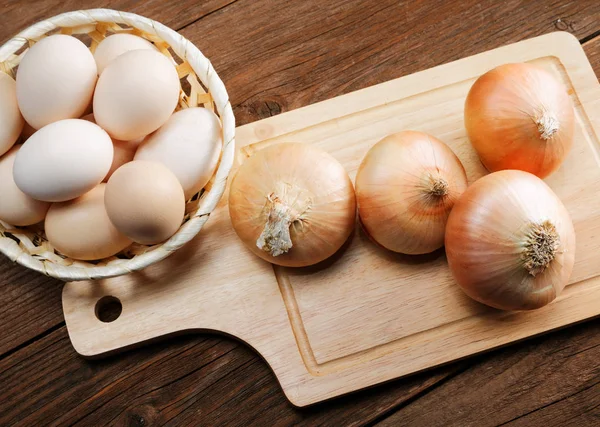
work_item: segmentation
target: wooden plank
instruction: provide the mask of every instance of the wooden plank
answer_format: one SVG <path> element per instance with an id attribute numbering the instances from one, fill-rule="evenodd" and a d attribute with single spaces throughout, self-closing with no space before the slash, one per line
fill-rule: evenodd
<path id="1" fill-rule="evenodd" d="M 60 310 L 62 283 L 42 275 L 34 274 L 2 257 L 0 261 L 0 318 L 0 356 L 16 347 L 25 343 L 64 321 Z"/>
<path id="2" fill-rule="evenodd" d="M 516 425 L 531 426 L 572 425 L 587 426 L 598 425 L 600 397 L 600 367 L 597 362 L 600 355 L 600 321 L 596 320 L 513 348 L 507 348 L 474 361 L 470 369 L 446 382 L 379 423 L 381 427 L 402 425 L 458 427 L 472 425 L 480 427 L 497 426 L 512 422 Z M 578 416 L 581 423 L 574 424 Z"/>
<path id="3" fill-rule="evenodd" d="M 140 394 L 148 393 L 159 384 L 166 384 L 180 378 L 182 369 L 184 375 L 198 369 L 195 386 L 202 387 L 202 381 L 209 383 L 218 372 L 214 366 L 232 363 L 234 359 L 217 360 L 235 347 L 231 344 L 213 339 L 180 340 L 178 345 L 151 346 L 136 357 L 127 356 L 114 360 L 88 362 L 80 358 L 68 345 L 68 338 L 64 327 L 44 338 L 0 362 L 0 381 L 4 387 L 2 403 L 3 409 L 0 413 L 0 425 L 12 425 L 16 420 L 28 425 L 50 422 L 59 425 L 71 424 L 88 414 L 96 421 L 90 424 L 106 422 L 110 413 L 119 407 L 123 392 L 127 389 Z M 103 412 L 105 418 L 96 420 L 94 411 L 106 406 L 107 412 Z M 201 370 L 202 366 L 215 362 L 212 373 Z M 60 411 L 56 411 L 54 398 L 59 398 L 62 402 Z M 191 348 L 198 347 L 191 358 L 186 358 Z M 249 354 L 238 353 L 237 358 L 249 358 Z"/>
<path id="4" fill-rule="evenodd" d="M 69 345 L 66 331 L 63 327 L 10 356 L 0 362 L 0 383 L 4 387 L 0 405 L 0 425 L 36 425 L 49 423 L 53 425 L 98 425 L 111 424 L 160 425 L 169 422 L 175 425 L 247 425 L 268 419 L 277 425 L 289 425 L 301 422 L 320 424 L 332 422 L 353 426 L 382 414 L 386 409 L 402 403 L 456 371 L 460 366 L 449 367 L 399 383 L 366 391 L 306 410 L 293 409 L 285 398 L 268 366 L 245 346 L 221 337 L 183 337 L 147 347 L 138 351 L 102 360 L 88 361 L 79 357 Z"/>
<path id="5" fill-rule="evenodd" d="M 439 1 L 414 1 L 408 6 L 393 2 L 381 3 L 387 9 L 379 14 L 362 2 L 286 2 L 285 7 L 273 9 L 271 1 L 238 2 L 191 25 L 182 32 L 209 56 L 226 82 L 240 124 L 246 123 L 372 84 L 482 51 L 488 48 L 557 29 L 571 30 L 581 39 L 596 31 L 595 23 L 600 21 L 600 5 L 594 0 L 563 2 L 559 1 L 531 2 L 447 2 L 445 13 L 439 13 Z M 10 347 L 28 341 L 59 321 L 61 308 L 56 302 L 59 298 L 59 282 L 48 282 L 48 286 L 31 286 L 36 304 L 5 317 L 13 324 L 6 324 L 7 335 L 0 337 L 0 354 Z M 2 0 L 0 6 L 2 11 L 0 39 L 5 39 L 26 26 L 60 11 L 77 8 L 80 2 L 43 0 L 32 7 L 30 2 Z M 123 9 L 142 13 L 176 28 L 180 14 L 171 15 L 174 6 L 165 7 L 161 1 L 141 2 L 94 2 L 94 5 Z M 370 51 L 368 47 L 381 39 L 387 46 L 388 61 L 379 57 L 368 59 L 362 57 Z M 19 284 L 0 286 L 0 303 L 10 302 Z M 29 309 L 35 306 L 39 321 L 28 323 Z M 206 2 L 176 2 L 193 8 Z M 36 281 L 36 274 L 29 272 L 24 281 Z M 469 15 L 471 11 L 477 18 L 474 29 Z M 309 62 L 295 65 L 297 57 Z M 143 7 L 152 7 L 153 12 L 148 14 Z M 80 7 L 93 7 L 88 1 Z M 445 38 L 444 31 L 455 36 Z M 3 257 L 0 264 L 10 264 Z M 365 79 L 356 79 L 356 75 L 363 75 Z"/>
<path id="6" fill-rule="evenodd" d="M 570 31 L 581 40 L 597 31 L 600 18 L 600 3 L 595 0 L 562 1 L 558 0 L 500 2 L 495 0 L 475 1 L 445 1 L 427 0 L 400 2 L 393 0 L 384 0 L 376 2 L 335 0 L 324 2 L 283 2 L 281 7 L 275 7 L 272 1 L 239 1 L 229 7 L 227 13 L 214 14 L 182 31 L 183 35 L 193 41 L 209 57 L 228 88 L 238 125 L 244 124 L 432 67 L 527 38 L 558 30 Z"/>
<path id="7" fill-rule="evenodd" d="M 2 22 L 0 29 L 0 44 L 4 43 L 7 39 L 29 26 L 41 20 L 63 12 L 95 8 L 107 8 L 136 13 L 158 21 L 174 29 L 178 30 L 200 19 L 205 16 L 223 8 L 236 0 L 216 0 L 200 1 L 188 0 L 171 2 L 167 5 L 161 0 L 140 1 L 122 0 L 104 0 L 100 1 L 90 0 L 77 1 L 73 0 L 62 1 L 58 0 L 47 0 L 32 2 L 24 1 L 0 0 L 0 7 Z"/>
<path id="8" fill-rule="evenodd" d="M 413 1 L 391 8 L 385 18 L 389 23 L 388 31 L 382 31 L 381 15 L 362 25 L 359 20 L 366 15 L 358 2 L 289 2 L 275 10 L 270 9 L 271 2 L 239 2 L 245 7 L 214 13 L 183 31 L 192 41 L 206 51 L 221 75 L 226 72 L 226 83 L 236 109 L 237 120 L 243 124 L 313 102 L 413 72 L 494 47 L 557 29 L 573 31 L 581 39 L 597 32 L 600 15 L 597 1 L 543 2 L 538 6 L 533 2 L 518 1 L 504 2 L 451 2 L 462 14 L 437 13 L 439 1 Z M 246 405 L 247 394 L 236 392 L 222 407 L 242 413 L 241 420 L 303 420 L 339 425 L 338 420 L 359 422 L 366 414 L 349 411 L 348 417 L 343 416 L 344 408 L 364 405 L 374 417 L 384 414 L 402 400 L 404 385 L 413 379 L 398 381 L 324 404 L 313 409 L 320 417 L 311 417 L 313 407 L 302 411 L 290 407 L 274 379 L 262 361 L 254 357 L 269 379 L 265 382 L 255 371 L 245 374 L 244 383 L 260 383 L 266 398 L 252 407 Z M 96 375 L 107 369 L 112 382 L 117 380 L 120 368 L 128 371 L 134 368 L 117 363 L 126 356 L 133 359 L 132 365 L 144 365 L 150 356 L 162 349 L 162 344 L 105 360 L 107 365 L 84 362 L 73 373 L 83 388 L 93 386 Z M 86 396 L 69 395 L 69 400 L 62 398 L 62 389 L 54 389 L 45 396 L 56 404 L 41 411 L 30 408 L 31 395 L 25 393 L 12 412 L 18 420 L 19 414 L 35 412 L 40 424 L 57 417 L 62 404 L 67 402 L 71 411 L 84 414 Z M 36 306 L 38 312 L 61 318 L 58 285 L 51 296 L 44 297 L 46 286 L 30 287 L 40 299 Z M 28 19 L 27 25 L 37 20 L 27 2 L 4 1 L 8 6 L 15 5 L 20 9 L 8 20 L 2 13 L 2 28 L 7 28 L 6 38 L 21 28 L 20 24 L 9 31 L 16 19 Z M 2 329 L 25 339 L 38 335 L 19 328 L 32 312 L 27 309 L 19 310 Z M 379 39 L 386 38 L 390 60 L 385 63 L 380 52 L 375 59 L 365 58 L 369 51 L 368 46 Z M 201 415 L 203 407 L 220 398 L 209 393 L 194 401 L 187 412 Z M 127 393 L 124 404 L 132 414 L 152 408 L 152 401 L 143 407 L 136 406 L 131 395 Z M 41 350 L 43 357 L 60 363 L 62 357 L 53 349 Z M 310 61 L 309 66 L 298 64 L 291 70 L 285 70 L 298 54 Z M 64 350 L 73 352 L 63 328 L 63 338 L 57 345 Z M 3 281 L 0 285 L 0 294 L 12 294 L 18 287 L 7 287 Z M 169 341 L 180 351 L 186 344 L 186 337 Z M 317 13 L 297 14 L 301 7 L 295 3 L 304 3 Z M 244 66 L 255 54 L 260 58 L 271 58 L 268 64 L 255 60 Z M 24 363 L 23 350 L 15 354 L 14 364 Z M 27 379 L 37 368 L 34 363 L 22 378 Z M 153 374 L 143 380 L 149 384 L 156 384 Z M 432 374 L 415 377 L 425 383 Z M 51 6 L 43 16 L 50 16 L 57 6 Z M 471 15 L 476 17 L 476 31 L 469 31 L 473 26 Z M 360 395 L 345 406 L 337 404 Z M 566 343 L 570 340 L 567 333 L 559 338 Z M 445 31 L 449 31 L 455 36 L 447 41 Z M 27 273 L 30 280 L 35 280 L 36 274 Z M 596 45 L 592 52 L 600 52 L 600 46 Z M 157 15 L 152 17 L 170 25 Z M 89 397 L 88 403 L 101 397 Z M 196 347 L 190 352 L 205 351 Z M 0 400 L 2 411 L 7 406 Z M 118 367 L 113 371 L 108 368 L 113 365 Z M 131 383 L 133 390 L 140 385 Z"/>
<path id="9" fill-rule="evenodd" d="M 237 128 L 236 137 L 240 164 L 247 155 L 272 144 L 291 140 L 318 146 L 338 159 L 353 180 L 363 155 L 382 137 L 406 129 L 418 129 L 440 138 L 459 156 L 470 183 L 487 173 L 468 140 L 463 123 L 464 100 L 474 80 L 489 69 L 508 62 L 533 62 L 554 74 L 571 93 L 577 118 L 574 147 L 560 169 L 546 180 L 567 207 L 577 234 L 575 264 L 569 285 L 554 303 L 535 312 L 509 313 L 490 309 L 466 297 L 452 278 L 442 251 L 418 262 L 379 249 L 359 229 L 344 250 L 324 268 L 274 269 L 247 250 L 232 230 L 225 197 L 198 239 L 164 262 L 149 267 L 142 273 L 100 281 L 66 283 L 63 293 L 63 306 L 71 340 L 80 355 L 94 356 L 122 349 L 154 338 L 186 330 L 214 330 L 233 335 L 256 349 L 272 367 L 291 403 L 304 406 L 388 380 L 413 373 L 600 315 L 600 266 L 597 261 L 600 243 L 595 237 L 600 229 L 600 198 L 584 189 L 600 188 L 600 165 L 597 161 L 600 129 L 600 86 L 577 39 L 565 32 L 556 32 L 494 50 Z M 117 297 L 123 304 L 123 314 L 113 323 L 100 322 L 94 313 L 96 304 L 105 296 Z"/>
<path id="10" fill-rule="evenodd" d="M 546 427 L 554 425 L 561 426 L 592 426 L 600 424 L 600 381 L 596 376 L 596 382 L 580 390 L 574 392 L 568 396 L 560 399 L 547 406 L 544 406 L 505 424 L 508 426 L 521 427 Z"/>
<path id="11" fill-rule="evenodd" d="M 599 35 L 583 44 L 584 51 L 585 51 L 592 66 L 597 76 L 600 76 L 600 33 Z"/>

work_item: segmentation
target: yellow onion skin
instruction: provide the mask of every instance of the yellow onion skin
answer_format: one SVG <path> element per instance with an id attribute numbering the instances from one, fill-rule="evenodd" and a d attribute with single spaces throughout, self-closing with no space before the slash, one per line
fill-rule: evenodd
<path id="1" fill-rule="evenodd" d="M 460 161 L 448 146 L 434 137 L 423 132 L 411 131 L 403 131 L 386 137 L 371 148 L 361 163 L 356 178 L 356 192 L 360 219 L 364 229 L 371 239 L 386 249 L 396 252 L 413 255 L 429 253 L 443 246 L 446 221 L 454 203 L 467 187 L 467 177 Z M 436 183 L 443 186 L 435 187 Z"/>
<path id="2" fill-rule="evenodd" d="M 449 266 L 453 276 L 465 293 L 477 301 L 502 310 L 525 310 L 536 309 L 553 301 L 567 284 L 573 268 L 575 253 L 575 231 L 568 212 L 557 196 L 542 180 L 527 172 L 512 170 L 504 170 L 487 175 L 472 184 L 464 193 L 455 205 L 449 217 L 446 229 L 445 246 Z M 550 257 L 543 257 L 552 253 Z"/>
<path id="3" fill-rule="evenodd" d="M 489 71 L 477 79 L 471 88 L 466 99 L 464 115 L 467 133 L 484 166 L 490 171 L 509 169 L 523 170 L 543 178 L 558 169 L 572 147 L 574 134 L 574 107 L 564 85 L 548 72 L 534 65 L 522 63 L 502 65 Z"/>
<path id="4" fill-rule="evenodd" d="M 294 143 L 279 143 L 259 151 L 246 159 L 232 180 L 229 196 L 229 210 L 233 227 L 239 237 L 251 251 L 265 260 L 274 264 L 291 267 L 302 267 L 318 263 L 332 256 L 347 240 L 353 231 L 356 220 L 356 200 L 353 185 L 343 166 L 327 152 L 308 144 Z M 289 222 L 278 230 L 282 232 L 289 230 L 290 247 L 286 249 L 282 239 L 271 240 L 269 245 L 265 238 L 266 226 L 275 213 L 274 206 L 276 202 L 281 209 L 282 215 L 289 215 Z M 277 252 L 274 248 L 283 249 Z"/>

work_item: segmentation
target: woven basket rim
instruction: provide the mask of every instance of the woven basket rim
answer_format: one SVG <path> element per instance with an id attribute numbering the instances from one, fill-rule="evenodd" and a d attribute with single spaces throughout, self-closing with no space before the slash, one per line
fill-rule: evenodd
<path id="1" fill-rule="evenodd" d="M 134 28 L 157 37 L 166 43 L 180 58 L 185 59 L 212 97 L 216 110 L 221 118 L 223 138 L 221 158 L 213 177 L 213 183 L 210 189 L 204 192 L 196 210 L 190 213 L 190 219 L 167 241 L 129 259 L 123 259 L 118 262 L 100 266 L 79 264 L 71 265 L 64 265 L 32 255 L 14 240 L 8 237 L 0 236 L 0 251 L 14 262 L 51 277 L 67 281 L 98 279 L 120 276 L 149 266 L 165 258 L 195 237 L 202 228 L 217 205 L 225 190 L 229 173 L 232 167 L 235 153 L 235 119 L 226 89 L 210 62 L 195 45 L 174 30 L 156 21 L 133 13 L 107 9 L 90 9 L 63 13 L 36 23 L 17 34 L 0 47 L 0 65 L 7 61 L 31 40 L 36 40 L 57 29 L 104 23 L 119 24 Z"/>

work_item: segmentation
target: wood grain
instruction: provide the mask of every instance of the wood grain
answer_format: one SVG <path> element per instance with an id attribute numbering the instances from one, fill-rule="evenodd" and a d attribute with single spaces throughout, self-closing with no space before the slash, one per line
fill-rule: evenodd
<path id="1" fill-rule="evenodd" d="M 239 126 L 247 123 L 406 75 L 527 38 L 558 30 L 570 31 L 580 39 L 588 37 L 598 30 L 600 7 L 595 0 L 564 1 L 560 0 L 530 1 L 522 0 L 499 2 L 494 0 L 476 1 L 406 1 L 384 0 L 376 2 L 336 0 L 324 2 L 288 2 L 278 0 L 274 2 L 264 1 L 239 1 L 229 6 L 226 13 L 216 13 L 183 30 L 182 34 L 194 42 L 212 61 L 217 71 L 226 83 Z M 221 32 L 222 28 L 236 28 L 224 40 Z"/>
<path id="2" fill-rule="evenodd" d="M 596 320 L 587 324 L 571 328 L 514 349 L 504 349 L 491 357 L 485 358 L 460 375 L 450 380 L 382 422 L 381 426 L 415 425 L 420 426 L 495 426 L 507 424 L 527 426 L 570 425 L 588 426 L 597 425 L 600 421 L 600 367 L 597 361 L 600 350 L 600 322 Z"/>
<path id="3" fill-rule="evenodd" d="M 0 356 L 16 348 L 59 324 L 64 324 L 62 312 L 60 312 L 62 283 L 41 275 L 33 274 L 25 269 L 2 258 L 0 262 L 0 319 Z"/>
<path id="4" fill-rule="evenodd" d="M 384 16 L 365 18 L 376 11 L 369 2 L 285 2 L 239 1 L 204 18 L 186 28 L 183 33 L 208 54 L 221 76 L 225 76 L 238 121 L 243 124 L 298 107 L 498 46 L 559 29 L 572 31 L 581 41 L 600 31 L 600 4 L 594 0 L 529 2 L 525 1 L 449 1 L 443 13 L 438 13 L 440 2 L 434 1 L 395 2 Z M 44 282 L 36 275 L 22 269 L 19 280 L 12 278 L 14 266 L 2 258 L 0 280 L 0 305 L 6 309 L 11 303 L 12 313 L 3 317 L 0 339 L 4 349 L 16 345 L 25 346 L 11 356 L 12 366 L 28 363 L 27 348 L 56 364 L 69 367 L 60 372 L 73 378 L 72 384 L 92 390 L 97 376 L 106 371 L 102 386 L 106 388 L 139 365 L 147 366 L 150 373 L 143 380 L 159 394 L 164 383 L 149 361 L 166 348 L 182 350 L 189 342 L 198 343 L 208 338 L 200 337 L 181 338 L 97 362 L 84 362 L 74 354 L 61 322 L 60 287 L 58 282 Z M 206 406 L 217 407 L 206 419 L 215 425 L 223 417 L 235 425 L 237 419 L 229 411 L 239 416 L 238 425 L 269 422 L 278 425 L 289 425 L 303 421 L 311 425 L 359 425 L 403 408 L 407 384 L 422 383 L 423 389 L 409 400 L 414 402 L 427 395 L 427 389 L 437 374 L 430 373 L 380 386 L 312 408 L 297 410 L 287 403 L 274 377 L 263 362 L 254 355 L 254 361 L 238 381 L 249 387 L 231 390 L 227 398 L 211 393 L 190 397 L 184 416 L 201 418 Z M 35 394 L 21 388 L 21 399 L 11 399 L 9 420 L 17 421 L 24 417 L 44 425 L 68 410 L 81 425 L 88 425 L 88 410 L 102 399 L 102 391 L 85 395 L 69 394 L 64 389 L 50 385 L 45 397 L 54 404 L 34 409 Z M 0 40 L 4 40 L 26 25 L 56 12 L 64 2 L 37 1 L 33 8 L 28 1 L 1 0 L 0 5 Z M 138 382 L 124 382 L 128 389 L 123 391 L 121 405 L 131 417 L 118 418 L 128 425 L 151 425 L 150 416 L 143 420 L 143 415 L 152 411 L 152 400 L 142 405 L 135 401 Z M 567 414 L 579 415 L 586 400 L 580 398 L 577 405 L 570 399 L 563 400 L 559 411 L 552 405 L 542 411 L 548 415 L 545 426 L 553 426 L 552 418 Z M 154 14 L 144 13 L 140 2 L 94 2 L 116 8 L 123 3 L 139 5 L 135 10 L 174 27 L 168 20 L 173 2 L 164 7 L 157 0 Z M 600 76 L 600 40 L 596 39 L 584 45 L 596 72 Z M 534 341 L 543 342 L 554 337 L 576 351 L 580 342 L 571 342 L 571 329 Z M 39 360 L 6 388 L 18 387 L 19 383 L 34 378 Z M 51 323 L 64 338 L 54 347 L 47 347 L 51 335 L 46 332 Z M 386 50 L 370 57 L 371 47 L 378 43 L 386 43 Z M 252 354 L 243 345 L 235 344 L 231 352 Z M 197 356 L 207 350 L 199 344 L 187 351 Z M 180 394 L 165 394 L 165 402 L 178 402 Z M 49 375 L 53 368 L 51 363 L 40 370 L 40 376 Z M 537 352 L 537 345 L 528 342 L 525 354 Z M 549 386 L 560 385 L 566 378 L 555 376 Z M 586 350 L 598 361 L 600 352 L 597 348 Z M 0 414 L 9 407 L 5 399 L 0 399 Z M 217 374 L 225 377 L 230 371 L 226 364 Z M 247 404 L 250 392 L 262 397 Z M 22 344 L 40 335 L 44 336 L 29 346 Z M 470 391 L 473 401 L 482 399 L 475 391 Z M 484 357 L 493 361 L 502 351 Z M 27 322 L 32 315 L 39 316 L 38 322 Z M 444 394 L 439 399 L 455 399 L 452 394 Z M 172 387 L 182 380 L 174 374 Z M 592 335 L 597 331 L 586 329 L 582 333 Z M 196 386 L 187 385 L 191 396 Z M 316 13 L 298 13 L 312 8 Z M 173 356 L 170 367 L 179 363 Z M 110 413 L 110 403 L 102 411 Z M 506 350 L 515 351 L 522 347 L 516 346 Z"/>
<path id="5" fill-rule="evenodd" d="M 56 425 L 68 425 L 78 422 L 84 425 L 161 425 L 168 422 L 177 425 L 201 424 L 206 425 L 248 425 L 269 419 L 277 425 L 291 425 L 302 421 L 314 424 L 341 423 L 345 425 L 355 425 L 382 415 L 391 407 L 397 406 L 460 369 L 461 365 L 446 368 L 396 384 L 393 393 L 383 387 L 372 389 L 303 411 L 292 409 L 283 395 L 267 365 L 250 350 L 234 341 L 220 337 L 186 337 L 161 343 L 119 356 L 101 360 L 87 361 L 78 356 L 68 344 L 67 330 L 63 327 L 0 362 L 0 382 L 4 389 L 0 415 L 0 425 L 32 425 L 41 422 Z M 60 411 L 55 411 L 56 399 L 60 401 Z"/>
<path id="6" fill-rule="evenodd" d="M 228 214 L 227 193 L 199 238 L 167 260 L 135 274 L 99 281 L 66 283 L 63 293 L 63 309 L 73 347 L 83 356 L 98 356 L 179 331 L 216 330 L 239 338 L 258 351 L 271 366 L 292 404 L 305 406 L 401 376 L 408 375 L 595 316 L 600 314 L 600 270 L 596 258 L 600 244 L 594 237 L 600 232 L 600 199 L 587 188 L 600 188 L 600 167 L 598 150 L 600 129 L 600 86 L 577 39 L 565 32 L 556 32 L 484 53 L 237 128 L 238 163 L 267 146 L 287 141 L 316 145 L 337 159 L 353 179 L 363 156 L 381 137 L 407 129 L 416 129 L 437 136 L 451 148 L 461 160 L 470 183 L 487 173 L 469 142 L 463 124 L 464 100 L 474 80 L 491 68 L 510 62 L 532 62 L 552 72 L 572 94 L 577 121 L 574 146 L 561 168 L 545 181 L 562 200 L 572 218 L 578 238 L 574 269 L 568 287 L 551 305 L 527 314 L 495 311 L 469 299 L 456 285 L 448 269 L 442 250 L 428 257 L 403 257 L 380 250 L 358 230 L 345 249 L 322 265 L 311 268 L 274 268 L 248 251 L 233 232 Z M 113 323 L 100 322 L 95 314 L 98 301 L 105 297 L 118 298 L 123 304 L 123 314 Z"/>
<path id="7" fill-rule="evenodd" d="M 158 21 L 174 29 L 179 30 L 218 10 L 222 9 L 235 0 L 210 0 L 201 2 L 190 0 L 171 2 L 167 5 L 162 1 L 158 0 L 143 1 L 123 0 L 86 0 L 82 1 L 70 0 L 65 1 L 55 0 L 45 0 L 32 2 L 22 1 L 1 0 L 0 4 L 2 28 L 0 34 L 0 44 L 27 27 L 43 19 L 63 12 L 96 8 L 108 8 L 123 11 L 136 13 Z"/>

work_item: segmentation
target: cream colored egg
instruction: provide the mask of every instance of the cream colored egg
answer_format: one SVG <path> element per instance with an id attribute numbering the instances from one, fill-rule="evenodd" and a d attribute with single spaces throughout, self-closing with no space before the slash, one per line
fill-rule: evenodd
<path id="1" fill-rule="evenodd" d="M 102 181 L 110 168 L 113 158 L 113 146 L 109 135 L 97 125 L 81 119 L 67 119 L 50 124 L 39 130 L 25 142 L 16 157 L 13 174 L 17 186 L 26 194 L 38 200 L 53 202 L 66 201 L 77 197 L 89 191 Z"/>
<path id="2" fill-rule="evenodd" d="M 158 130 L 144 139 L 136 153 L 135 159 L 157 161 L 168 167 L 178 178 L 184 190 L 186 200 L 198 192 L 208 183 L 214 172 L 219 160 L 222 143 L 222 135 L 220 122 L 217 116 L 211 111 L 205 108 L 198 107 L 185 109 L 174 113 L 168 121 Z"/>
<path id="3" fill-rule="evenodd" d="M 105 258 L 116 254 L 131 244 L 131 240 L 118 231 L 108 218 L 105 207 L 104 200 L 106 184 L 101 184 L 74 200 L 52 204 L 46 217 L 45 224 L 45 230 L 48 240 L 53 247 L 66 256 L 81 260 L 93 260 Z"/>
<path id="4" fill-rule="evenodd" d="M 112 163 L 110 168 L 103 180 L 103 182 L 107 182 L 108 180 L 116 170 L 124 164 L 133 160 L 137 149 L 142 141 L 141 139 L 132 141 L 122 141 L 113 138 L 112 140 L 114 153 Z M 96 124 L 95 119 L 93 114 L 89 114 L 82 117 L 82 120 L 86 120 Z"/>
<path id="5" fill-rule="evenodd" d="M 157 48 L 149 41 L 141 37 L 130 34 L 123 33 L 112 35 L 106 38 L 99 43 L 94 53 L 94 58 L 96 62 L 98 70 L 98 74 L 100 75 L 108 64 L 123 53 L 133 50 L 144 49 L 157 50 Z"/>
<path id="6" fill-rule="evenodd" d="M 71 36 L 58 34 L 47 37 L 34 44 L 25 55 L 20 63 L 17 73 L 16 81 L 17 97 L 19 106 L 24 118 L 33 128 L 38 129 L 46 125 L 60 120 L 79 117 L 84 113 L 92 98 L 97 78 L 97 69 L 93 56 L 89 50 L 81 41 Z"/>
<path id="7" fill-rule="evenodd" d="M 117 169 L 127 163 L 131 162 L 134 158 L 136 151 L 136 147 L 127 141 L 113 140 L 113 146 L 114 150 L 113 161 L 110 168 L 108 172 L 102 182 L 107 182 Z"/>
<path id="8" fill-rule="evenodd" d="M 107 66 L 100 77 L 95 92 L 93 109 L 96 122 L 114 138 L 122 140 L 133 140 L 147 135 L 156 130 L 166 122 L 176 107 L 179 97 L 180 85 L 177 72 L 172 61 L 160 53 L 152 50 L 134 50 L 122 54 Z"/>
<path id="9" fill-rule="evenodd" d="M 13 167 L 16 156 L 21 146 L 17 145 L 10 150 L 4 156 L 0 157 L 0 220 L 15 226 L 25 226 L 35 224 L 43 220 L 50 205 L 49 203 L 35 200 L 25 194 L 18 188 L 13 179 Z"/>
<path id="10" fill-rule="evenodd" d="M 25 123 L 18 106 L 16 94 L 16 83 L 10 76 L 0 71 L 0 156 L 8 151 L 17 141 Z"/>
<path id="11" fill-rule="evenodd" d="M 108 181 L 105 197 L 106 210 L 110 219 L 117 229 L 137 243 L 150 245 L 159 243 L 169 238 L 177 231 L 181 224 L 184 216 L 185 206 L 184 193 L 176 176 L 165 166 L 159 163 L 139 160 L 134 160 L 118 169 Z"/>

